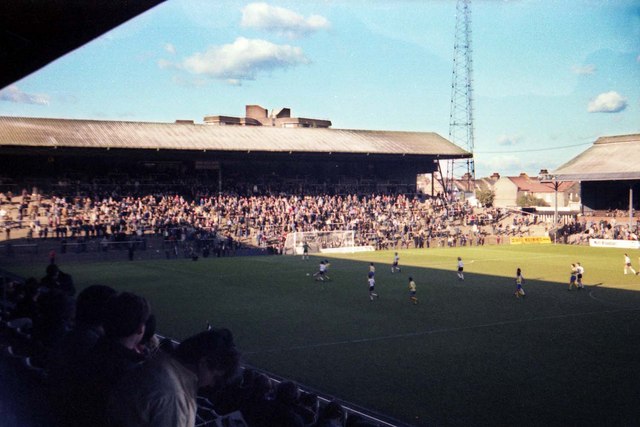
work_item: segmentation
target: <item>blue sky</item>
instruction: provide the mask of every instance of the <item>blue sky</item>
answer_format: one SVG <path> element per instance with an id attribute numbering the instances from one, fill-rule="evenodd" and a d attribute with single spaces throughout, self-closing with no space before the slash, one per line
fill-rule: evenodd
<path id="1" fill-rule="evenodd" d="M 43 117 L 166 122 L 187 118 L 200 123 L 205 115 L 243 116 L 245 104 L 259 104 L 268 109 L 291 108 L 293 116 L 330 119 L 334 128 L 425 131 L 448 137 L 456 5 L 456 0 L 338 0 L 250 2 L 202 0 L 170 0 L 0 91 L 0 115 Z M 476 176 L 481 177 L 498 171 L 501 175 L 536 174 L 542 168 L 553 169 L 588 148 L 599 136 L 640 133 L 640 0 L 477 0 L 472 2 L 473 87 Z"/>

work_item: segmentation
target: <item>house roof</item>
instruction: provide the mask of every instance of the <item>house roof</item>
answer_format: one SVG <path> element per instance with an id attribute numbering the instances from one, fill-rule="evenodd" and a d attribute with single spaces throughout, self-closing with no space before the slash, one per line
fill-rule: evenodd
<path id="1" fill-rule="evenodd" d="M 630 134 L 628 135 L 610 136 L 598 138 L 592 146 L 552 172 L 559 181 L 567 180 L 588 181 L 631 180 L 640 180 L 640 134 Z"/>
<path id="2" fill-rule="evenodd" d="M 475 188 L 481 190 L 490 190 L 494 187 L 493 186 L 497 180 L 489 178 L 480 178 L 475 180 Z"/>
<path id="3" fill-rule="evenodd" d="M 532 193 L 555 193 L 555 187 L 552 183 L 542 182 L 536 177 L 532 178 L 522 173 L 520 176 L 514 177 L 506 177 L 516 185 L 519 191 L 524 191 Z M 575 185 L 575 181 L 558 181 L 558 191 L 561 192 L 566 191 L 574 185 Z"/>
<path id="4" fill-rule="evenodd" d="M 186 123 L 161 123 L 8 117 L 0 117 L 0 146 L 38 147 L 105 148 L 183 150 L 285 152 L 389 154 L 398 155 L 427 155 L 442 158 L 469 158 L 471 154 L 434 132 L 411 132 L 299 128 L 281 128 L 258 126 L 226 126 Z"/>

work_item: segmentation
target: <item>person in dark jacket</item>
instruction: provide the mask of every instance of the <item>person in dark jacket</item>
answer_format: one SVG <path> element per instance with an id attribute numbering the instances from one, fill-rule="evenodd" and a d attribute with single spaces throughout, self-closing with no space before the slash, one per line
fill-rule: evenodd
<path id="1" fill-rule="evenodd" d="M 72 276 L 66 273 L 62 272 L 56 264 L 49 264 L 46 269 L 46 276 L 41 279 L 40 284 L 45 291 L 50 290 L 60 290 L 70 296 L 74 296 L 76 292 L 72 277 Z"/>
<path id="2" fill-rule="evenodd" d="M 106 403 L 111 392 L 120 379 L 130 373 L 144 361 L 145 357 L 136 349 L 144 335 L 147 321 L 150 315 L 150 308 L 146 299 L 133 293 L 121 292 L 110 297 L 106 303 L 103 323 L 105 335 L 100 337 L 79 369 L 79 373 L 71 391 L 76 402 L 74 417 L 77 425 L 98 427 L 111 425 L 107 418 Z"/>

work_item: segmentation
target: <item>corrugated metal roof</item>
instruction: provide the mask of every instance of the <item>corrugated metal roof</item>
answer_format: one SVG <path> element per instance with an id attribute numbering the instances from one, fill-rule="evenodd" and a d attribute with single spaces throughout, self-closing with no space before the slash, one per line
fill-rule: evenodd
<path id="1" fill-rule="evenodd" d="M 315 152 L 426 155 L 437 155 L 442 158 L 453 157 L 471 157 L 471 154 L 435 133 L 301 128 L 281 128 L 250 126 L 221 126 L 213 125 L 57 119 L 44 118 L 0 117 L 0 145 L 50 147 L 151 149 L 181 150 L 293 152 Z"/>
<path id="2" fill-rule="evenodd" d="M 551 173 L 559 180 L 594 181 L 621 180 L 640 180 L 640 134 L 601 137 L 589 148 Z"/>

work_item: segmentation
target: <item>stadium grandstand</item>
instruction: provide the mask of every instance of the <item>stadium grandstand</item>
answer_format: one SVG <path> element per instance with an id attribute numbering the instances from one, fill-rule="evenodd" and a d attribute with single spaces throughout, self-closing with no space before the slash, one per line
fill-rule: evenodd
<path id="1" fill-rule="evenodd" d="M 638 240 L 638 228 L 637 211 L 640 206 L 640 198 L 638 194 L 640 179 L 640 170 L 637 166 L 639 161 L 637 152 L 640 147 L 640 134 L 605 136 L 598 138 L 591 147 L 545 176 L 545 179 L 558 185 L 568 181 L 579 181 L 582 203 L 581 215 L 573 220 L 563 225 L 558 231 L 565 243 L 589 244 L 589 239 Z"/>
<path id="2" fill-rule="evenodd" d="M 200 179 L 210 191 L 240 193 L 272 193 L 286 187 L 293 193 L 416 193 L 416 175 L 436 172 L 440 160 L 470 157 L 468 153 L 434 133 L 349 130 L 328 129 L 330 122 L 321 120 L 282 118 L 282 111 L 273 120 L 273 126 L 258 123 L 259 114 L 251 114 L 264 109 L 247 106 L 248 117 L 239 119 L 218 116 L 205 118 L 205 124 L 195 124 L 191 121 L 179 121 L 173 124 L 0 117 L 0 150 L 2 155 L 3 191 L 9 190 L 8 178 L 18 176 L 34 178 L 33 182 L 22 182 L 30 188 L 60 185 L 78 189 L 95 184 L 97 180 L 129 174 L 130 186 L 135 184 L 142 190 L 147 183 L 162 184 L 162 178 L 186 177 Z M 89 179 L 79 183 L 78 174 Z M 251 183 L 249 188 L 241 188 L 243 183 Z"/>
<path id="3" fill-rule="evenodd" d="M 592 146 L 579 155 L 559 167 L 551 173 L 552 178 L 560 182 L 565 181 L 580 181 L 583 206 L 586 212 L 618 209 L 629 210 L 629 192 L 640 189 L 640 169 L 638 165 L 640 161 L 640 134 L 632 134 L 630 135 L 604 136 L 597 139 Z M 636 193 L 636 197 L 632 197 L 631 206 L 635 209 L 640 208 L 640 197 Z"/>

